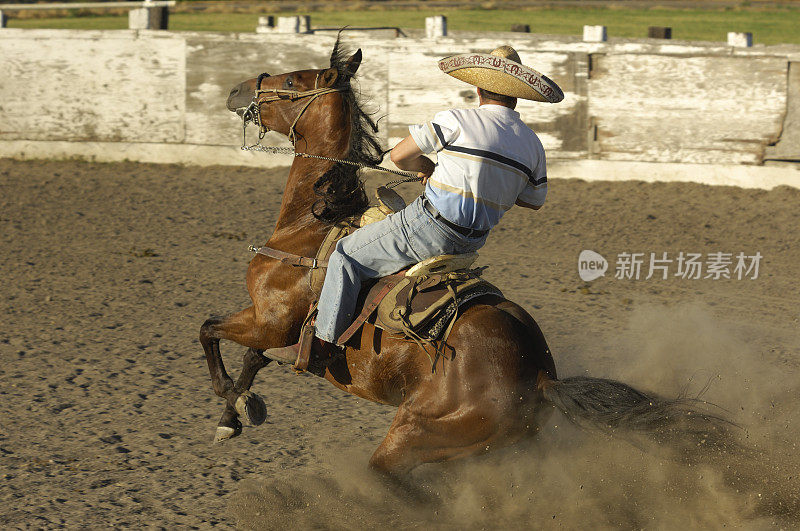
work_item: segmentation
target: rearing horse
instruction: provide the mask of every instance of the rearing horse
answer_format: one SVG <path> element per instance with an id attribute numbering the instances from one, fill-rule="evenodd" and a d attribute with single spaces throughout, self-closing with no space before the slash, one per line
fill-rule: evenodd
<path id="1" fill-rule="evenodd" d="M 716 417 L 696 413 L 688 401 L 661 400 L 614 381 L 589 378 L 570 378 L 559 382 L 546 340 L 533 318 L 517 304 L 492 294 L 474 299 L 462 307 L 447 341 L 455 354 L 432 373 L 429 357 L 418 344 L 382 333 L 378 345 L 348 344 L 343 355 L 333 359 L 324 371 L 324 378 L 341 390 L 368 400 L 399 408 L 386 436 L 369 461 L 372 468 L 396 477 L 423 463 L 453 459 L 509 444 L 537 431 L 543 417 L 556 406 L 572 418 L 581 418 L 604 426 L 645 428 L 655 433 L 674 426 L 681 414 L 692 410 L 692 420 L 715 424 Z M 257 425 L 266 417 L 263 400 L 249 391 L 257 372 L 271 362 L 262 351 L 295 343 L 314 294 L 308 284 L 309 269 L 291 266 L 259 254 L 251 260 L 247 274 L 247 286 L 253 305 L 228 317 L 208 319 L 199 331 L 215 393 L 227 402 L 217 429 L 217 442 L 241 434 L 240 413 Z M 361 109 L 349 83 L 361 63 L 361 50 L 347 58 L 336 41 L 328 69 L 298 71 L 274 76 L 264 74 L 235 86 L 226 103 L 230 111 L 249 114 L 261 127 L 290 137 L 299 152 L 374 164 L 381 160 L 381 149 L 374 135 L 374 123 Z M 354 167 L 332 162 L 296 157 L 290 169 L 275 229 L 267 243 L 269 247 L 302 256 L 314 256 L 333 222 L 361 214 L 369 202 Z M 247 346 L 242 373 L 235 383 L 225 370 L 219 346 L 221 338 Z"/>

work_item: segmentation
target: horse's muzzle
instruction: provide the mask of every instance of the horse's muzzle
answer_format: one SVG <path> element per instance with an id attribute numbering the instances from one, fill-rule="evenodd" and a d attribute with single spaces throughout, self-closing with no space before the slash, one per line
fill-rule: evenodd
<path id="1" fill-rule="evenodd" d="M 242 83 L 232 88 L 226 102 L 226 107 L 232 112 L 236 112 L 241 116 L 245 109 L 248 107 L 252 100 L 253 94 L 252 90 L 249 90 L 245 83 Z"/>

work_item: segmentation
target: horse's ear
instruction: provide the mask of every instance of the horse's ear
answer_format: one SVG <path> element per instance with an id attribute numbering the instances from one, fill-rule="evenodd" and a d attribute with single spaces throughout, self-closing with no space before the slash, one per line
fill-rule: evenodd
<path id="1" fill-rule="evenodd" d="M 337 80 L 339 73 L 336 68 L 330 68 L 325 70 L 324 70 L 320 76 L 320 80 L 319 87 L 333 87 Z"/>
<path id="2" fill-rule="evenodd" d="M 360 65 L 362 58 L 362 53 L 360 48 L 346 61 L 345 70 L 345 74 L 348 79 L 354 75 L 358 69 Z"/>

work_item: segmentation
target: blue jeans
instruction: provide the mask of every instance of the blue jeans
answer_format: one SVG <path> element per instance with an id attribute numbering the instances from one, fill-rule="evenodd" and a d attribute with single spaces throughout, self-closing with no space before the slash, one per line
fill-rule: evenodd
<path id="1" fill-rule="evenodd" d="M 466 237 L 438 221 L 423 207 L 424 198 L 420 197 L 403 210 L 357 230 L 339 241 L 334 252 L 331 256 L 319 302 L 319 311 L 316 322 L 316 336 L 333 344 L 354 319 L 357 300 L 362 282 L 366 279 L 382 277 L 429 258 L 444 254 L 464 254 L 476 251 L 486 242 L 486 235 L 475 238 Z"/>

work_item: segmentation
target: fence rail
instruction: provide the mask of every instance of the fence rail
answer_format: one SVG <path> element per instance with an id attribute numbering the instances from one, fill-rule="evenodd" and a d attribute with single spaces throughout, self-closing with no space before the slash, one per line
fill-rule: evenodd
<path id="1" fill-rule="evenodd" d="M 78 3 L 14 4 L 0 4 L 0 10 L 46 10 L 67 9 L 130 8 L 132 9 L 146 7 L 172 7 L 176 5 L 176 0 L 160 0 L 152 1 L 147 0 L 143 1 L 96 2 Z"/>
<path id="2" fill-rule="evenodd" d="M 367 31 L 390 30 L 395 30 L 395 37 L 407 37 L 407 36 L 400 27 L 392 26 L 376 26 L 370 27 L 348 26 L 344 28 L 336 27 L 327 27 L 313 28 L 309 30 L 310 33 L 325 32 L 355 31 Z"/>

